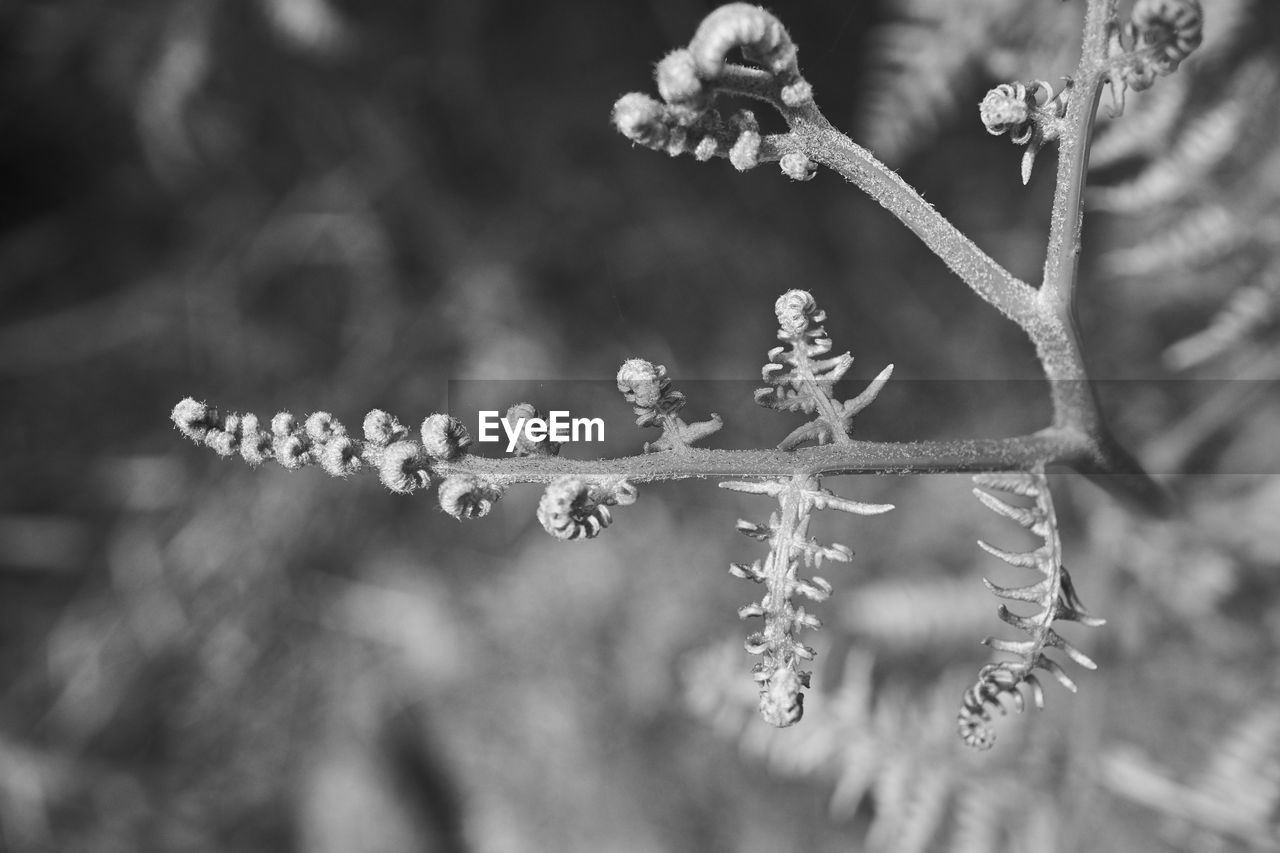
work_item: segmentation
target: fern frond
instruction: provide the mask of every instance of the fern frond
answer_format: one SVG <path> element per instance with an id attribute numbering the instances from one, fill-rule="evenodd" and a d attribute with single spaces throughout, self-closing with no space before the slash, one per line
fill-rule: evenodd
<path id="1" fill-rule="evenodd" d="M 1116 117 L 1108 123 L 1099 125 L 1099 130 L 1091 145 L 1089 167 L 1093 171 L 1104 169 L 1126 160 L 1142 157 L 1156 152 L 1170 136 L 1183 115 L 1183 110 L 1191 94 L 1190 78 L 1180 74 L 1172 77 L 1166 84 L 1143 93 L 1135 101 L 1135 107 L 1128 110 L 1123 117 Z"/>
<path id="2" fill-rule="evenodd" d="M 1238 840 L 1257 850 L 1280 850 L 1280 829 L 1275 818 L 1280 812 L 1280 720 L 1280 706 L 1273 697 L 1246 712 L 1221 739 L 1214 743 L 1206 771 L 1189 782 L 1178 781 L 1170 771 L 1128 747 L 1111 747 L 1101 769 L 1102 784 L 1113 793 L 1181 821 L 1185 821 L 1213 835 Z"/>
<path id="3" fill-rule="evenodd" d="M 1019 713 L 1026 707 L 1020 687 L 1027 684 L 1036 707 L 1043 707 L 1043 691 L 1034 670 L 1046 671 L 1073 693 L 1077 686 L 1058 663 L 1044 653 L 1054 647 L 1086 669 L 1095 669 L 1097 664 L 1054 630 L 1055 621 L 1073 621 L 1092 628 L 1105 622 L 1089 615 L 1081 603 L 1061 559 L 1061 548 L 1054 507 L 1042 467 L 1029 472 L 977 475 L 975 494 L 986 507 L 1020 525 L 1042 541 L 1036 548 L 1025 552 L 1008 551 L 979 541 L 982 550 L 1016 567 L 1036 570 L 1041 578 L 1021 587 L 1001 587 L 984 578 L 985 586 L 999 598 L 1036 605 L 1036 613 L 1019 616 L 1002 603 L 997 610 L 999 619 L 1027 634 L 1027 640 L 1010 640 L 987 637 L 982 642 L 997 651 L 1015 655 L 1015 660 L 984 665 L 975 684 L 965 692 L 957 728 L 965 744 L 981 749 L 989 749 L 995 739 L 990 727 L 992 709 L 1007 713 L 1002 701 L 1007 696 Z M 996 491 L 1031 499 L 1031 506 L 1017 506 L 989 493 Z"/>
<path id="4" fill-rule="evenodd" d="M 946 765 L 930 767 L 927 771 L 910 760 L 906 754 L 895 755 L 873 787 L 878 812 L 867 837 L 867 848 L 872 851 L 891 851 L 895 853 L 925 853 L 936 836 L 944 829 L 951 799 L 957 787 L 957 781 Z M 882 804 L 896 806 L 891 809 L 882 808 Z"/>
<path id="5" fill-rule="evenodd" d="M 1168 271 L 1207 266 L 1254 242 L 1259 236 L 1259 231 L 1274 227 L 1266 223 L 1248 222 L 1234 207 L 1221 203 L 1210 203 L 1187 210 L 1175 221 L 1134 245 L 1108 253 L 1102 261 L 1107 273 L 1118 276 L 1145 277 Z"/>
<path id="6" fill-rule="evenodd" d="M 1280 319 L 1280 262 L 1274 262 L 1263 270 L 1258 279 L 1236 290 L 1225 305 L 1212 319 L 1205 329 L 1174 344 L 1165 351 L 1165 361 L 1172 370 L 1184 370 L 1201 365 L 1237 348 L 1250 339 L 1275 326 Z"/>
<path id="7" fill-rule="evenodd" d="M 1198 67 L 1220 62 L 1231 57 L 1246 34 L 1256 15 L 1255 4 L 1263 0 L 1200 0 L 1205 12 L 1204 41 L 1190 61 Z"/>
<path id="8" fill-rule="evenodd" d="M 814 420 L 796 429 L 779 443 L 779 449 L 790 450 L 809 442 L 846 444 L 851 442 L 850 431 L 853 417 L 872 402 L 891 376 L 893 365 L 888 365 L 858 396 L 842 402 L 834 396 L 834 386 L 853 365 L 853 357 L 847 352 L 835 357 L 824 357 L 831 351 L 832 342 L 821 324 L 827 315 L 818 308 L 811 294 L 802 290 L 791 290 L 779 297 L 774 309 L 780 326 L 777 337 L 789 345 L 769 350 L 769 363 L 764 366 L 762 376 L 771 386 L 755 391 L 756 403 L 781 411 L 794 411 L 816 416 Z"/>
<path id="9" fill-rule="evenodd" d="M 766 721 L 781 728 L 799 722 L 804 712 L 802 690 L 810 686 L 810 672 L 801 669 L 802 662 L 813 659 L 815 650 L 796 639 L 801 630 L 819 628 L 822 622 L 792 601 L 798 594 L 818 603 L 830 596 L 831 586 L 823 577 L 800 578 L 800 567 L 819 568 L 824 560 L 846 562 L 852 559 L 852 551 L 843 545 L 822 545 L 806 536 L 813 511 L 828 509 L 863 515 L 881 514 L 894 508 L 890 505 L 867 504 L 842 498 L 820 488 L 816 478 L 798 477 L 792 480 L 758 483 L 722 482 L 721 488 L 774 497 L 780 506 L 765 525 L 740 519 L 738 531 L 769 545 L 767 558 L 750 564 L 731 564 L 730 571 L 734 576 L 764 584 L 767 590 L 760 601 L 740 608 L 739 618 L 762 617 L 765 629 L 750 635 L 745 642 L 746 651 L 764 657 L 752 670 L 759 689 L 759 710 Z"/>
<path id="10" fill-rule="evenodd" d="M 1119 185 L 1094 189 L 1089 196 L 1090 206 L 1100 210 L 1132 212 L 1171 203 L 1199 189 L 1205 177 L 1221 165 L 1233 154 L 1250 119 L 1258 113 L 1258 92 L 1270 90 L 1276 79 L 1276 70 L 1269 61 L 1257 60 L 1245 67 L 1233 77 L 1228 91 L 1218 98 L 1216 106 L 1207 113 L 1190 121 L 1169 149 L 1131 180 Z"/>

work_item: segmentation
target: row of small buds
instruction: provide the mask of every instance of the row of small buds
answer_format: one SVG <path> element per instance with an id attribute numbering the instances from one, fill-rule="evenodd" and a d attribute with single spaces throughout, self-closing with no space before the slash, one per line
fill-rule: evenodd
<path id="1" fill-rule="evenodd" d="M 564 476 L 548 485 L 539 503 L 536 516 L 546 531 L 557 539 L 572 541 L 594 538 L 613 521 L 609 506 L 625 506 L 635 502 L 637 494 L 635 487 L 623 479 L 604 483 L 591 483 L 576 476 Z"/>
<path id="2" fill-rule="evenodd" d="M 174 407 L 170 419 L 187 438 L 210 448 L 223 458 L 238 454 L 252 467 L 273 459 L 286 469 L 296 470 L 311 464 L 319 464 L 332 476 L 345 477 L 361 468 L 360 447 L 347 436 L 345 427 L 327 412 L 313 412 L 301 426 L 290 412 L 279 412 L 272 419 L 269 432 L 261 429 L 259 419 L 255 414 L 221 413 L 214 407 L 187 397 Z"/>
<path id="3" fill-rule="evenodd" d="M 431 484 L 431 464 L 455 461 L 465 454 L 473 442 L 464 423 L 443 413 L 427 416 L 420 428 L 421 443 L 410 438 L 409 431 L 391 413 L 372 409 L 363 421 L 364 442 L 353 440 L 343 425 L 327 412 L 312 413 L 301 426 L 290 412 L 280 412 L 272 418 L 269 431 L 261 430 L 256 414 L 223 413 L 189 397 L 176 405 L 170 417 L 185 437 L 209 447 L 224 458 L 239 453 L 246 462 L 255 466 L 272 459 L 291 471 L 316 463 L 332 476 L 345 477 L 368 466 L 375 470 L 384 486 L 395 493 L 410 493 Z M 442 481 L 438 494 L 442 510 L 458 519 L 485 516 L 502 494 L 499 488 L 469 475 L 453 475 Z M 522 445 L 517 455 L 552 454 L 559 447 L 541 443 Z M 511 407 L 508 418 L 537 416 L 537 411 L 527 403 Z"/>

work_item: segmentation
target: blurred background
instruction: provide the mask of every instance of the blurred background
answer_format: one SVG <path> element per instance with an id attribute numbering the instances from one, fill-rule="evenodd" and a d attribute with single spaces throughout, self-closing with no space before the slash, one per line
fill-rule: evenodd
<path id="1" fill-rule="evenodd" d="M 726 414 L 715 447 L 771 446 L 793 425 L 750 404 L 750 385 L 774 340 L 773 299 L 793 286 L 814 292 L 837 345 L 857 356 L 851 388 L 894 362 L 894 381 L 859 421 L 860 437 L 884 440 L 1015 433 L 1041 426 L 1048 411 L 1031 347 L 889 216 L 828 173 L 795 185 L 767 166 L 749 173 L 633 149 L 608 123 L 617 96 L 649 88 L 652 63 L 687 39 L 714 4 L 687 0 L 427 3 L 407 0 L 47 0 L 0 3 L 0 557 L 0 849 L 16 851 L 265 851 L 1280 850 L 1280 534 L 1280 347 L 1280 156 L 1277 152 L 1277 8 L 1266 0 L 1206 0 L 1206 42 L 1199 55 L 1100 128 L 1080 308 L 1089 358 L 1117 433 L 1175 492 L 1181 509 L 1171 520 L 1137 518 L 1078 477 L 1054 477 L 1068 563 L 1083 601 L 1110 624 L 1073 637 L 1101 664 L 1073 698 L 1050 684 L 1048 710 L 1003 721 L 992 753 L 968 754 L 953 732 L 960 695 L 989 657 L 977 641 L 1002 627 L 980 578 L 999 566 L 971 543 L 1019 544 L 958 477 L 864 478 L 829 484 L 856 499 L 898 504 L 889 516 L 817 523 L 818 536 L 854 547 L 854 563 L 834 567 L 805 721 L 780 732 L 759 722 L 736 609 L 758 594 L 724 570 L 759 555 L 732 527 L 767 507 L 704 483 L 649 486 L 598 541 L 558 544 L 534 520 L 538 489 L 513 490 L 486 520 L 459 526 L 427 495 L 391 496 L 371 476 L 347 481 L 221 460 L 178 436 L 167 413 L 184 396 L 259 415 L 327 409 L 353 428 L 375 406 L 411 423 L 448 406 L 462 379 L 556 409 L 569 379 L 607 389 L 621 360 L 643 355 L 689 381 L 689 415 Z M 1018 0 L 775 2 L 828 117 L 874 149 L 1015 275 L 1037 280 L 1054 183 L 1049 151 L 1024 189 L 1015 148 L 982 132 L 974 107 L 991 84 L 1015 78 L 1057 81 L 1072 68 L 1082 4 Z M 608 452 L 635 452 L 652 433 L 611 431 Z M 604 394 L 592 412 L 626 424 L 626 403 Z"/>

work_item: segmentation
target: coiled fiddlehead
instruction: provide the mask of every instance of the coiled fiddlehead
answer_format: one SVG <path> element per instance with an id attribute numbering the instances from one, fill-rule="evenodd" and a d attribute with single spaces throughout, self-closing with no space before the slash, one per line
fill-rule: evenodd
<path id="1" fill-rule="evenodd" d="M 1071 87 L 1069 83 L 1056 95 L 1048 82 L 1037 81 L 1031 84 L 1015 83 L 1001 84 L 987 93 L 980 105 L 980 118 L 988 132 L 993 135 L 1009 134 L 1013 144 L 1027 146 L 1022 160 L 1021 173 L 1023 185 L 1029 183 L 1036 156 L 1045 143 L 1057 140 L 1060 135 Z"/>
<path id="2" fill-rule="evenodd" d="M 1141 91 L 1150 87 L 1157 76 L 1165 76 L 1174 72 L 1185 58 L 1200 45 L 1203 39 L 1203 15 L 1199 0 L 1136 0 L 1129 21 L 1115 26 L 1112 32 L 1110 55 L 1112 66 L 1109 77 L 1115 102 L 1113 112 L 1116 116 L 1123 111 L 1125 90 Z"/>
<path id="3" fill-rule="evenodd" d="M 1042 466 L 1028 472 L 977 475 L 975 495 L 991 510 L 1018 523 L 1041 540 L 1041 545 L 1028 552 L 1012 552 L 978 541 L 984 551 L 1013 566 L 1037 571 L 1042 578 L 1022 587 L 1000 587 L 983 578 L 988 589 L 1002 599 L 1036 605 L 1038 612 L 1026 616 L 1015 614 L 1003 603 L 998 608 L 999 619 L 1030 635 L 1027 640 L 1009 640 L 987 637 L 982 642 L 999 652 L 1011 653 L 1017 659 L 989 664 L 980 670 L 977 682 L 964 693 L 957 728 L 964 743 L 979 749 L 989 749 L 995 741 L 990 725 L 992 708 L 1007 713 L 1001 700 L 1007 695 L 1019 713 L 1026 707 L 1019 687 L 1026 683 L 1036 707 L 1043 708 L 1043 690 L 1033 670 L 1045 670 L 1073 693 L 1077 686 L 1057 662 L 1044 653 L 1055 647 L 1086 669 L 1095 669 L 1097 664 L 1058 634 L 1053 623 L 1064 619 L 1095 628 L 1106 621 L 1089 615 L 1079 600 L 1061 558 L 1061 548 L 1055 512 Z M 1014 506 L 982 489 L 997 491 L 1032 499 L 1033 504 L 1027 507 Z"/>
<path id="4" fill-rule="evenodd" d="M 889 365 L 877 375 L 862 393 L 848 401 L 840 401 L 834 397 L 834 386 L 852 366 L 854 358 L 847 352 L 833 358 L 822 358 L 832 349 L 832 342 L 821 324 L 826 318 L 825 312 L 819 309 L 811 294 L 802 290 L 791 290 L 779 297 L 774 308 L 779 325 L 778 338 L 789 346 L 771 349 L 761 375 L 770 385 L 755 392 L 756 403 L 781 411 L 797 411 L 816 416 L 812 421 L 796 429 L 779 443 L 779 449 L 791 450 L 805 443 L 850 443 L 851 422 L 854 416 L 873 402 L 891 375 L 894 365 Z"/>
<path id="5" fill-rule="evenodd" d="M 537 511 L 537 518 L 547 532 L 557 539 L 575 541 L 594 538 L 613 521 L 609 506 L 633 504 L 636 499 L 636 488 L 624 480 L 608 483 L 590 483 L 575 476 L 565 476 L 551 483 L 542 496 Z"/>

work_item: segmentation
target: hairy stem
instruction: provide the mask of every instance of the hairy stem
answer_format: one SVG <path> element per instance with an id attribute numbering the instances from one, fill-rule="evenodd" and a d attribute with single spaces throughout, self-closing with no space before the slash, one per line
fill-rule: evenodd
<path id="1" fill-rule="evenodd" d="M 1037 321 L 1028 329 L 1050 386 L 1054 427 L 1079 430 L 1089 437 L 1092 450 L 1085 461 L 1073 466 L 1131 502 L 1156 513 L 1168 512 L 1168 496 L 1112 437 L 1101 414 L 1094 384 L 1089 378 L 1081 350 L 1075 304 L 1082 244 L 1084 192 L 1088 169 L 1089 151 L 1101 92 L 1107 78 L 1109 36 L 1115 13 L 1116 0 L 1087 0 L 1081 58 L 1072 80 L 1073 88 L 1061 125 L 1057 177 L 1043 281 L 1037 293 Z"/>
<path id="2" fill-rule="evenodd" d="M 1025 329 L 1036 315 L 1036 293 L 1034 289 L 1008 272 L 955 227 L 900 177 L 866 150 L 835 129 L 812 104 L 783 112 L 801 149 L 816 161 L 830 168 L 871 196 L 905 225 L 979 296 Z"/>
<path id="3" fill-rule="evenodd" d="M 1071 430 L 1048 429 L 1032 434 L 1008 438 L 890 443 L 860 441 L 792 451 L 687 449 L 679 453 L 654 453 L 598 460 L 574 460 L 544 457 L 492 458 L 465 456 L 453 461 L 433 463 L 433 472 L 438 476 L 470 474 L 498 487 L 519 483 L 546 483 L 568 474 L 585 478 L 624 478 L 634 483 L 710 477 L 758 478 L 809 477 L 844 474 L 907 474 L 1023 470 L 1045 460 L 1067 464 L 1086 461 L 1091 447 L 1083 435 Z"/>

